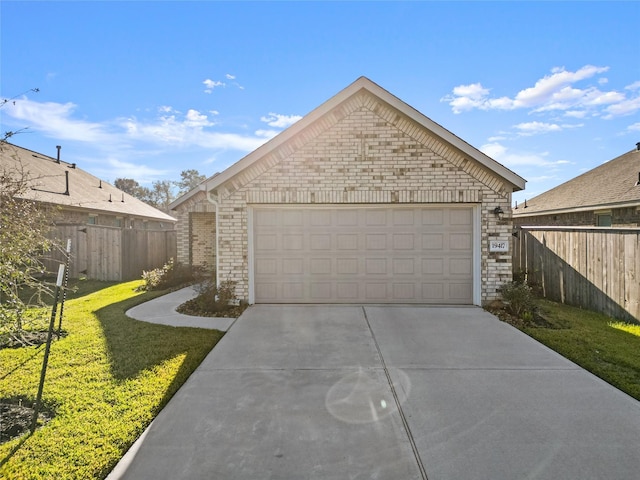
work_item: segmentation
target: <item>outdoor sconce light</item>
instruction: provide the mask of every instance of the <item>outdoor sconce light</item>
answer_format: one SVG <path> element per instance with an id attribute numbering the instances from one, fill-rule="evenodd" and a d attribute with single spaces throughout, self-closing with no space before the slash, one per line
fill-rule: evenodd
<path id="1" fill-rule="evenodd" d="M 493 211 L 494 215 L 496 215 L 499 219 L 503 214 L 504 216 L 504 212 L 503 210 L 500 206 L 496 206 Z"/>

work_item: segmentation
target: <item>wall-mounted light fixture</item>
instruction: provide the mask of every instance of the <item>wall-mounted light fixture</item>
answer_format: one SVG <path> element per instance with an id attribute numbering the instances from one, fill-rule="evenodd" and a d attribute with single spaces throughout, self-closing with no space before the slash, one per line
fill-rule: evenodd
<path id="1" fill-rule="evenodd" d="M 498 206 L 493 209 L 494 216 L 495 215 L 500 218 L 504 213 L 503 209 L 499 206 Z"/>

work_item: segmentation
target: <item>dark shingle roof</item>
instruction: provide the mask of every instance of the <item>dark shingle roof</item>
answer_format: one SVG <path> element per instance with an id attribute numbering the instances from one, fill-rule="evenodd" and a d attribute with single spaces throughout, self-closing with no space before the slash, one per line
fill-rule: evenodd
<path id="1" fill-rule="evenodd" d="M 636 185 L 639 179 L 640 165 L 640 151 L 634 150 L 622 155 L 560 185 L 527 201 L 527 208 L 522 204 L 512 211 L 514 216 L 537 213 L 557 212 L 564 210 L 595 208 L 604 208 L 613 206 L 632 205 L 640 205 L 640 185 Z"/>
<path id="2" fill-rule="evenodd" d="M 58 163 L 55 159 L 12 144 L 5 143 L 0 146 L 0 163 L 2 170 L 24 171 L 31 180 L 31 189 L 23 197 L 36 201 L 76 209 L 81 209 L 118 215 L 139 217 L 166 222 L 176 222 L 176 219 L 105 182 L 72 164 L 62 161 Z M 66 173 L 68 172 L 69 194 L 65 194 L 67 187 Z"/>

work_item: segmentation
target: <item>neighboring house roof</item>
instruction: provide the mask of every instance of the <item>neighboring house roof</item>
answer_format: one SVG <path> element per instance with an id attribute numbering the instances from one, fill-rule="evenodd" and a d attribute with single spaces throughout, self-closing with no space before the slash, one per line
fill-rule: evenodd
<path id="1" fill-rule="evenodd" d="M 513 209 L 513 216 L 527 216 L 611 208 L 616 208 L 628 206 L 640 206 L 640 188 L 638 184 L 640 172 L 640 150 L 633 150 L 622 155 L 527 201 L 526 209 L 524 204 L 519 205 L 517 209 Z"/>
<path id="2" fill-rule="evenodd" d="M 174 209 L 202 191 L 212 191 L 246 169 L 269 153 L 286 144 L 292 150 L 298 149 L 303 141 L 300 134 L 314 124 L 320 124 L 323 118 L 352 97 L 360 93 L 364 90 L 394 108 L 406 117 L 415 122 L 456 149 L 464 155 L 478 162 L 485 168 L 502 178 L 510 185 L 513 191 L 518 191 L 524 189 L 526 181 L 521 177 L 467 143 L 370 80 L 365 77 L 361 77 L 287 129 L 222 172 L 218 173 L 201 183 L 198 187 L 183 195 L 170 204 L 169 208 Z"/>
<path id="3" fill-rule="evenodd" d="M 31 188 L 23 198 L 76 210 L 81 209 L 98 214 L 105 213 L 121 216 L 130 216 L 166 222 L 176 222 L 176 219 L 105 182 L 72 164 L 8 143 L 3 143 L 0 147 L 0 164 L 3 170 L 23 171 L 31 181 Z"/>

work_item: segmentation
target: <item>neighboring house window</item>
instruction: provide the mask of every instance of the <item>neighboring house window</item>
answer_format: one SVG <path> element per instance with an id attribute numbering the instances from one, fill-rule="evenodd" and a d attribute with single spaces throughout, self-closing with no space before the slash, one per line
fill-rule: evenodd
<path id="1" fill-rule="evenodd" d="M 95 215 L 89 215 L 87 223 L 91 225 L 96 225 L 97 223 L 97 216 Z"/>
<path id="2" fill-rule="evenodd" d="M 603 212 L 601 213 L 596 213 L 596 220 L 597 226 L 604 227 L 611 227 L 612 225 L 612 216 L 611 212 Z"/>
<path id="3" fill-rule="evenodd" d="M 121 217 L 117 217 L 115 221 L 115 226 L 119 228 L 122 228 L 123 224 L 123 219 Z"/>

